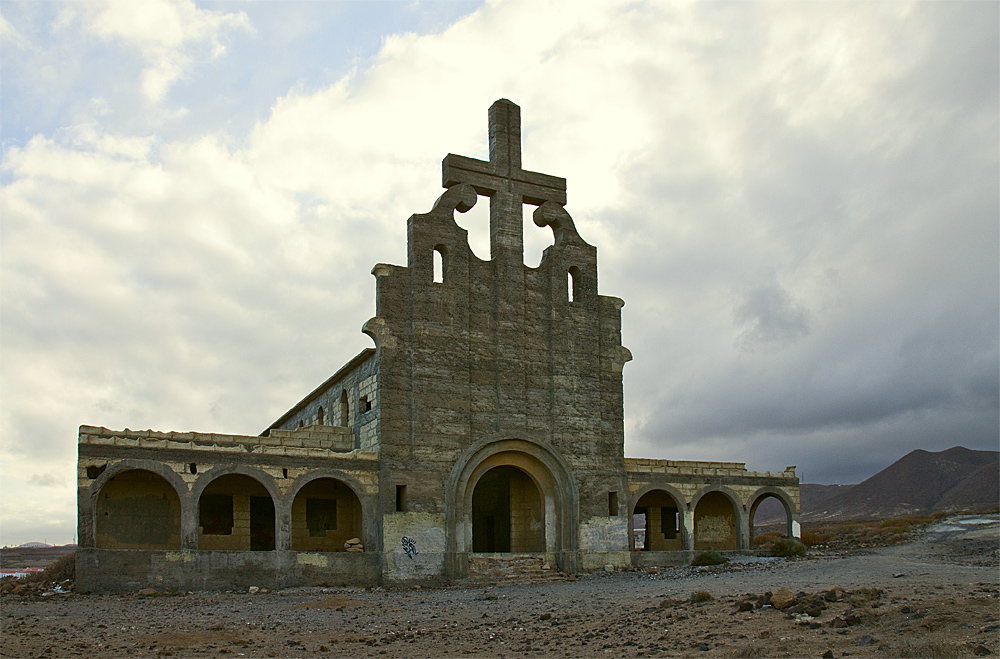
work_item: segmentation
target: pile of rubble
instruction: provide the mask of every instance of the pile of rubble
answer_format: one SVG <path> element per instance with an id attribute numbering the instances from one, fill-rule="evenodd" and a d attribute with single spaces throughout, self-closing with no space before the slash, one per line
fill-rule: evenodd
<path id="1" fill-rule="evenodd" d="M 758 609 L 770 608 L 783 612 L 788 619 L 794 619 L 801 625 L 814 629 L 824 626 L 818 620 L 832 603 L 845 601 L 852 605 L 847 612 L 828 621 L 828 625 L 833 628 L 842 628 L 859 624 L 862 620 L 854 611 L 855 606 L 877 602 L 881 596 L 881 591 L 875 588 L 863 588 L 856 591 L 846 591 L 838 585 L 831 589 L 811 594 L 801 592 L 794 594 L 784 586 L 773 592 L 767 592 L 762 595 L 749 594 L 737 602 L 737 612 L 743 612 Z"/>
<path id="2" fill-rule="evenodd" d="M 345 542 L 345 551 L 350 552 L 364 552 L 364 546 L 359 538 L 355 537 L 350 539 Z"/>
<path id="3" fill-rule="evenodd" d="M 4 578 L 0 584 L 0 594 L 6 595 L 46 597 L 55 596 L 66 596 L 73 593 L 75 586 L 73 580 L 66 580 L 61 582 L 45 581 L 30 582 L 19 578 Z"/>

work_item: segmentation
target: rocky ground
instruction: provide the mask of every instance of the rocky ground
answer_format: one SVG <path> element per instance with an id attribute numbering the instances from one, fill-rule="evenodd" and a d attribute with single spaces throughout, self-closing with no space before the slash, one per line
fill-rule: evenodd
<path id="1" fill-rule="evenodd" d="M 960 657 L 1000 654 L 1000 516 L 951 518 L 928 528 L 913 541 L 860 555 L 827 555 L 796 559 L 751 559 L 716 567 L 585 575 L 572 582 L 396 591 L 300 587 L 272 593 L 201 593 L 174 595 L 81 596 L 44 590 L 0 598 L 0 657 L 87 657 L 232 655 L 254 657 L 784 657 Z"/>

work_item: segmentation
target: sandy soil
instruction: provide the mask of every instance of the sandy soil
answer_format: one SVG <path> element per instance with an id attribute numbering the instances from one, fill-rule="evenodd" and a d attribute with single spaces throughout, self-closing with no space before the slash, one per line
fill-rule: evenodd
<path id="1" fill-rule="evenodd" d="M 753 559 L 716 568 L 679 568 L 653 575 L 642 572 L 584 575 L 574 582 L 396 591 L 301 587 L 273 593 L 202 593 L 168 596 L 4 595 L 0 601 L 0 654 L 4 657 L 87 657 L 231 655 L 253 657 L 816 657 L 959 657 L 1000 654 L 1000 517 L 953 518 L 934 526 L 908 544 L 881 549 L 867 555 L 814 557 L 803 559 Z M 797 596 L 802 609 L 761 606 L 762 596 L 785 587 Z M 691 603 L 692 592 L 709 592 L 711 601 Z"/>

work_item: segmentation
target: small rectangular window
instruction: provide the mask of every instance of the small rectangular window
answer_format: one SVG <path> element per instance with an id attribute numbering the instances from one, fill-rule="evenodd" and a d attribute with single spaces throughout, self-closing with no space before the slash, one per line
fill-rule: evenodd
<path id="1" fill-rule="evenodd" d="M 220 494 L 203 494 L 199 501 L 199 524 L 202 528 L 202 533 L 206 535 L 231 535 L 234 523 L 233 495 Z"/>
<path id="2" fill-rule="evenodd" d="M 372 403 L 368 396 L 362 396 L 359 401 L 359 404 L 361 413 L 366 413 L 372 409 Z"/>
<path id="3" fill-rule="evenodd" d="M 397 512 L 404 512 L 406 509 L 406 485 L 396 485 L 396 504 L 395 508 Z"/>
<path id="4" fill-rule="evenodd" d="M 613 517 L 618 516 L 618 494 L 616 491 L 608 492 L 608 516 Z"/>
<path id="5" fill-rule="evenodd" d="M 337 499 L 306 498 L 306 523 L 310 537 L 325 537 L 327 530 L 337 530 Z"/>
<path id="6" fill-rule="evenodd" d="M 675 539 L 678 529 L 678 509 L 674 507 L 661 507 L 661 531 L 665 539 Z"/>

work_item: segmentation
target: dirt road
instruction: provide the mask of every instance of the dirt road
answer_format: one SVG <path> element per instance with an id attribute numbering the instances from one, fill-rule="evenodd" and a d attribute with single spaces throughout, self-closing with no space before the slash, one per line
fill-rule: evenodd
<path id="1" fill-rule="evenodd" d="M 322 588 L 291 589 L 274 593 L 199 593 L 174 596 L 2 596 L 0 651 L 3 657 L 245 656 L 250 657 L 783 657 L 958 657 L 1000 654 L 1000 517 L 954 518 L 925 531 L 916 541 L 861 556 L 752 560 L 716 568 L 681 568 L 652 575 L 642 572 L 584 575 L 574 582 L 396 591 Z M 798 600 L 782 610 L 764 603 L 772 592 L 776 604 L 783 586 Z M 692 592 L 710 593 L 712 600 L 692 604 Z"/>

